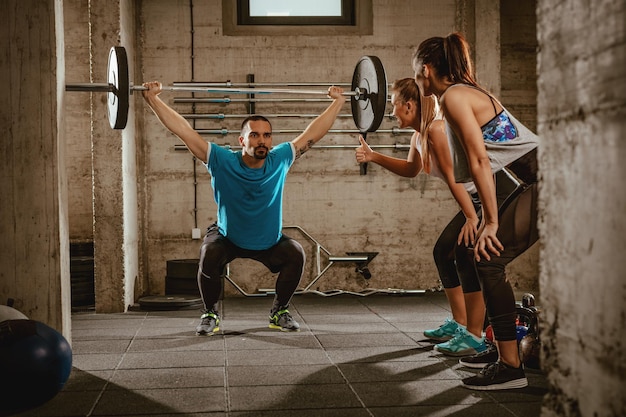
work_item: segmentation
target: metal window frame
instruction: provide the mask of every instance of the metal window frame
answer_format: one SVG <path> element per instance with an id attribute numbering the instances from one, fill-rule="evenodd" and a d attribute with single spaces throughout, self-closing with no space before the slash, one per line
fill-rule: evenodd
<path id="1" fill-rule="evenodd" d="M 238 25 L 238 1 L 230 0 L 222 0 L 222 30 L 224 36 L 275 36 L 279 37 L 294 36 L 364 36 L 373 35 L 373 0 L 362 0 L 354 1 L 354 25 L 329 25 L 285 24 L 280 25 L 270 24 Z"/>
<path id="2" fill-rule="evenodd" d="M 250 16 L 250 0 L 237 0 L 237 24 L 242 26 L 257 25 L 261 25 L 284 26 L 288 25 L 307 26 L 323 25 L 342 26 L 352 26 L 356 25 L 356 21 L 355 0 L 341 0 L 341 16 Z"/>

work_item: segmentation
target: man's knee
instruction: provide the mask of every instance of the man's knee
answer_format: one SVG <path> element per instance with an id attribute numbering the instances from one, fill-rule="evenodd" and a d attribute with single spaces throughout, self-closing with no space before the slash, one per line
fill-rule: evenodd
<path id="1" fill-rule="evenodd" d="M 226 262 L 224 261 L 226 254 L 226 248 L 223 242 L 217 241 L 206 243 L 202 245 L 200 256 L 200 264 L 199 275 L 203 275 L 208 278 L 220 276 L 222 273 Z"/>
<path id="2" fill-rule="evenodd" d="M 281 250 L 285 252 L 286 258 L 288 262 L 292 262 L 303 266 L 306 260 L 306 255 L 304 250 L 300 243 L 293 239 L 285 239 L 281 244 Z"/>

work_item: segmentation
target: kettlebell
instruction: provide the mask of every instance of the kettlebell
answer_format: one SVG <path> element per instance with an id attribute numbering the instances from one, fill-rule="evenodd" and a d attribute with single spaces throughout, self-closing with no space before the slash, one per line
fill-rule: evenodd
<path id="1" fill-rule="evenodd" d="M 541 343 L 539 337 L 538 320 L 537 313 L 531 317 L 527 333 L 524 337 L 522 337 L 519 343 L 519 353 L 521 361 L 527 368 L 540 369 L 540 357 Z"/>

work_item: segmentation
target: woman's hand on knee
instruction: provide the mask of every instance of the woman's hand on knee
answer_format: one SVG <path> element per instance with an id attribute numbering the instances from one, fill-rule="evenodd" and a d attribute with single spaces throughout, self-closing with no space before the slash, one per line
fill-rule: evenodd
<path id="1" fill-rule="evenodd" d="M 491 255 L 500 256 L 500 252 L 504 250 L 503 246 L 496 235 L 498 229 L 498 225 L 486 224 L 480 233 L 474 248 L 474 253 L 476 261 L 480 261 L 482 258 L 488 261 L 491 260 Z"/>

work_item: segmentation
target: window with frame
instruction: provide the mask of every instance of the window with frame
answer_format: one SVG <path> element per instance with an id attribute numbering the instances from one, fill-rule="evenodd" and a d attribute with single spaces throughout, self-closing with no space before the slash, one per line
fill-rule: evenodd
<path id="1" fill-rule="evenodd" d="M 372 0 L 222 0 L 222 20 L 223 36 L 289 36 L 293 35 L 318 36 L 367 35 L 373 34 Z"/>
<path id="2" fill-rule="evenodd" d="M 237 25 L 346 25 L 350 26 L 355 24 L 355 0 L 237 0 Z"/>

